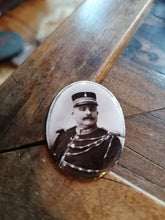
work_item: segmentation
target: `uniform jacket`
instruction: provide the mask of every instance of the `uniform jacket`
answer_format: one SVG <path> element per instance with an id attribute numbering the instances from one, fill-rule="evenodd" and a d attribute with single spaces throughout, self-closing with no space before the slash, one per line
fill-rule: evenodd
<path id="1" fill-rule="evenodd" d="M 76 126 L 65 131 L 64 130 L 60 132 L 51 150 L 53 158 L 59 167 L 63 169 L 67 174 L 80 178 L 92 178 L 100 176 L 106 170 L 113 165 L 120 155 L 122 147 L 119 139 L 116 135 L 108 133 L 105 129 L 101 128 L 96 128 L 93 132 L 83 135 L 76 135 Z"/>

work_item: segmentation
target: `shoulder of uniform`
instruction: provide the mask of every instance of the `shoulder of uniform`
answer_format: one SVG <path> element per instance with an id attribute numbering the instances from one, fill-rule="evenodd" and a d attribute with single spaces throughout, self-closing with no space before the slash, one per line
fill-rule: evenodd
<path id="1" fill-rule="evenodd" d="M 76 127 L 75 125 L 74 127 L 72 127 L 66 130 L 66 132 L 75 131 Z"/>
<path id="2" fill-rule="evenodd" d="M 108 132 L 106 129 L 102 128 L 98 128 L 98 131 L 104 134 L 107 134 Z"/>
<path id="3" fill-rule="evenodd" d="M 66 130 L 62 129 L 57 129 L 59 130 L 55 130 L 57 131 L 55 132 L 60 134 L 64 132 Z"/>
<path id="4" fill-rule="evenodd" d="M 107 132 L 107 130 L 106 129 L 101 127 L 102 128 L 97 128 L 103 131 Z"/>
<path id="5" fill-rule="evenodd" d="M 68 129 L 64 130 L 66 129 L 60 129 L 56 130 L 56 133 L 60 133 L 60 134 L 64 132 L 69 132 L 75 130 L 76 126 L 72 127 Z"/>
<path id="6" fill-rule="evenodd" d="M 75 132 L 75 128 L 77 127 L 73 127 L 71 128 L 64 130 L 66 129 L 60 129 L 55 132 L 59 134 L 59 136 L 68 135 L 70 136 L 71 135 Z"/>

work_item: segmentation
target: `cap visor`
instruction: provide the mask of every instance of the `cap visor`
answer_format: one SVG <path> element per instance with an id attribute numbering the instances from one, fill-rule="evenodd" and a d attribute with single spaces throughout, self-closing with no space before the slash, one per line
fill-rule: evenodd
<path id="1" fill-rule="evenodd" d="M 83 101 L 81 102 L 76 103 L 75 102 L 74 107 L 76 107 L 84 105 L 91 105 L 98 106 L 97 102 L 95 102 L 89 101 L 91 102 L 87 101 Z"/>

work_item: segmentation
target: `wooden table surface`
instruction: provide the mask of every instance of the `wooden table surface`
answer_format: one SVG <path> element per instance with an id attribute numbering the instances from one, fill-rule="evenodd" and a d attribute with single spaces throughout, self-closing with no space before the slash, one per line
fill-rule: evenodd
<path id="1" fill-rule="evenodd" d="M 87 0 L 54 31 L 27 59 L 21 66 L 14 71 L 0 87 L 0 160 L 1 164 L 0 177 L 0 219 L 64 219 L 68 220 L 77 219 L 103 219 L 107 220 L 126 219 L 165 219 L 165 140 L 164 136 L 165 124 L 165 67 L 164 56 L 165 18 L 157 14 L 165 8 L 165 3 L 158 1 L 149 9 L 153 1 L 145 0 L 134 1 L 130 0 L 122 1 L 101 0 L 95 1 Z M 118 99 L 123 110 L 126 122 L 126 141 L 124 150 L 118 163 L 110 173 L 98 180 L 90 181 L 82 181 L 67 177 L 58 170 L 50 157 L 45 137 L 45 126 L 47 113 L 53 98 L 64 86 L 79 80 L 88 80 L 100 83 L 109 89 Z"/>

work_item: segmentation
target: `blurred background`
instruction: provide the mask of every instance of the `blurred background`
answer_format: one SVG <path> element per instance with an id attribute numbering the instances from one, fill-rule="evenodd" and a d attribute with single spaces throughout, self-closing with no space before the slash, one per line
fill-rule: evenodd
<path id="1" fill-rule="evenodd" d="M 34 0 L 0 0 L 0 62 L 0 86 L 8 77 L 35 49 L 42 42 L 69 16 L 86 0 Z M 19 46 L 19 50 L 14 53 L 4 57 L 2 56 L 6 48 L 10 44 L 5 40 L 6 44 L 4 44 L 4 34 L 9 31 L 15 33 L 19 35 L 18 41 L 22 40 L 22 49 L 20 49 L 20 42 L 18 42 Z M 9 53 L 11 50 L 11 45 L 9 49 Z M 11 39 L 14 36 L 10 36 Z"/>

